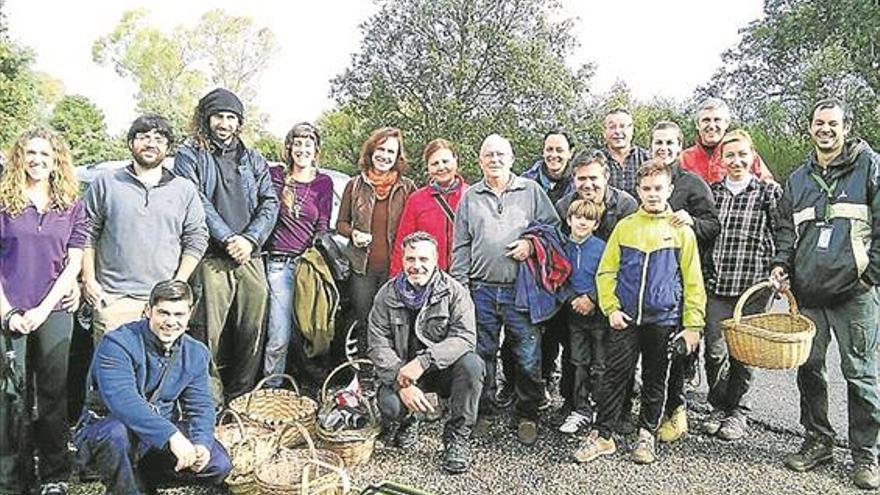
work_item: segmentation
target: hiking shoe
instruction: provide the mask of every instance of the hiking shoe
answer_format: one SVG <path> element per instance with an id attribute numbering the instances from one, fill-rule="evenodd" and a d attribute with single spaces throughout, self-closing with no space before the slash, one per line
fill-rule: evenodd
<path id="1" fill-rule="evenodd" d="M 724 411 L 714 410 L 703 421 L 701 425 L 701 430 L 704 434 L 711 435 L 716 435 L 721 428 L 722 422 L 726 419 L 727 415 Z"/>
<path id="2" fill-rule="evenodd" d="M 797 453 L 790 454 L 785 457 L 784 462 L 785 466 L 794 471 L 803 472 L 813 469 L 820 464 L 832 461 L 833 457 L 833 449 L 830 441 L 815 437 L 808 437 L 803 443 L 800 449 Z"/>
<path id="3" fill-rule="evenodd" d="M 511 407 L 514 403 L 516 398 L 515 387 L 512 382 L 505 382 L 495 395 L 496 406 L 501 409 L 505 409 Z"/>
<path id="4" fill-rule="evenodd" d="M 538 435 L 538 427 L 536 421 L 528 419 L 520 419 L 517 428 L 517 437 L 520 442 L 526 445 L 532 445 L 537 441 Z"/>
<path id="5" fill-rule="evenodd" d="M 656 461 L 655 450 L 655 437 L 651 432 L 642 428 L 639 431 L 639 436 L 637 445 L 631 453 L 631 457 L 632 461 L 638 464 L 650 464 Z"/>
<path id="6" fill-rule="evenodd" d="M 469 468 L 469 460 L 468 445 L 466 440 L 461 438 L 456 438 L 446 441 L 445 450 L 443 455 L 442 466 L 445 471 L 451 474 L 458 474 L 466 472 Z"/>
<path id="7" fill-rule="evenodd" d="M 598 430 L 592 430 L 587 437 L 573 453 L 574 460 L 579 463 L 588 463 L 602 456 L 610 455 L 616 453 L 616 444 L 612 437 L 607 439 L 600 436 Z"/>
<path id="8" fill-rule="evenodd" d="M 868 490 L 877 489 L 880 485 L 880 473 L 877 464 L 871 463 L 856 463 L 851 478 L 853 482 L 858 488 Z"/>
<path id="9" fill-rule="evenodd" d="M 687 414 L 685 406 L 678 406 L 669 417 L 664 419 L 657 432 L 657 439 L 662 442 L 669 443 L 679 440 L 688 430 Z"/>
<path id="10" fill-rule="evenodd" d="M 394 438 L 394 445 L 398 448 L 408 450 L 414 447 L 418 441 L 418 438 L 421 421 L 413 416 L 410 416 L 401 422 Z"/>
<path id="11" fill-rule="evenodd" d="M 741 439 L 746 434 L 746 418 L 741 414 L 734 413 L 726 417 L 722 422 L 721 426 L 716 435 L 723 440 L 732 441 Z"/>
<path id="12" fill-rule="evenodd" d="M 49 483 L 43 484 L 41 488 L 40 495 L 68 495 L 68 487 L 67 483 L 63 482 L 53 482 Z"/>
<path id="13" fill-rule="evenodd" d="M 591 421 L 591 417 L 580 413 L 576 411 L 572 411 L 568 416 L 563 424 L 559 427 L 559 431 L 566 434 L 572 434 L 577 433 L 580 429 L 589 425 Z"/>

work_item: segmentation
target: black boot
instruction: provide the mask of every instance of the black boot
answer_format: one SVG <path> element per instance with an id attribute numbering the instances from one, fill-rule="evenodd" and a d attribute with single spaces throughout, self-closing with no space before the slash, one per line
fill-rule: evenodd
<path id="1" fill-rule="evenodd" d="M 451 474 L 458 474 L 466 472 L 469 468 L 469 447 L 467 437 L 463 437 L 459 435 L 450 435 L 445 440 L 445 450 L 443 456 L 442 466 L 445 471 Z"/>
<path id="2" fill-rule="evenodd" d="M 418 438 L 421 422 L 420 418 L 413 414 L 409 414 L 401 423 L 396 433 L 394 440 L 394 445 L 399 448 L 407 450 L 413 448 L 418 441 Z"/>

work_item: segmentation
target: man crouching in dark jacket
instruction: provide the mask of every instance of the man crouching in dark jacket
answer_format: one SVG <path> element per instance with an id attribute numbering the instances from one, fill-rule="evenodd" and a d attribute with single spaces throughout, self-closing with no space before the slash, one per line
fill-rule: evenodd
<path id="1" fill-rule="evenodd" d="M 220 484 L 231 470 L 230 458 L 214 436 L 214 408 L 208 385 L 209 352 L 206 346 L 185 334 L 193 302 L 193 294 L 186 282 L 170 280 L 158 283 L 152 290 L 146 312 L 148 318 L 126 324 L 104 335 L 97 346 L 88 379 L 86 402 L 75 436 L 78 465 L 99 472 L 109 494 L 122 495 L 153 493 L 155 483 L 169 479 L 206 484 Z"/>
<path id="2" fill-rule="evenodd" d="M 426 390 L 436 390 L 450 397 L 450 414 L 443 433 L 445 448 L 442 468 L 451 473 L 462 473 L 468 470 L 468 439 L 475 421 L 484 378 L 484 364 L 475 351 L 476 333 L 474 305 L 467 290 L 447 274 L 437 269 L 437 244 L 435 238 L 424 232 L 416 232 L 403 239 L 403 272 L 386 283 L 378 292 L 369 316 L 368 335 L 368 355 L 376 366 L 381 384 L 378 395 L 380 409 L 384 417 L 401 422 L 393 443 L 400 448 L 412 448 L 417 442 L 420 423 L 425 413 L 433 412 L 435 407 L 426 396 Z"/>

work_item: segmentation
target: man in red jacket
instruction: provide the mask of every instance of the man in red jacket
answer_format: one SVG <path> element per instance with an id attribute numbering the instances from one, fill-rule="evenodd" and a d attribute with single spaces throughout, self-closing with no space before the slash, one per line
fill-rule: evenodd
<path id="1" fill-rule="evenodd" d="M 695 144 L 681 152 L 680 159 L 682 168 L 698 175 L 710 184 L 720 181 L 726 176 L 726 170 L 721 158 L 719 145 L 731 122 L 731 116 L 729 108 L 723 100 L 716 98 L 708 98 L 699 105 L 695 118 L 698 133 Z M 750 168 L 751 173 L 762 180 L 773 180 L 773 174 L 756 152 Z"/>

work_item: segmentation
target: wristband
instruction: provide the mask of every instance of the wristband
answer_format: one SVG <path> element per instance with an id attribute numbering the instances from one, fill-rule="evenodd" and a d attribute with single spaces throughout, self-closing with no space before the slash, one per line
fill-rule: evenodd
<path id="1" fill-rule="evenodd" d="M 0 328 L 3 331 L 10 331 L 9 325 L 12 317 L 16 315 L 22 315 L 26 312 L 19 308 L 14 307 L 8 311 L 4 314 L 0 323 Z"/>

